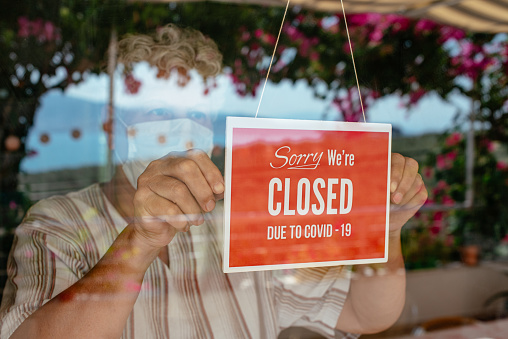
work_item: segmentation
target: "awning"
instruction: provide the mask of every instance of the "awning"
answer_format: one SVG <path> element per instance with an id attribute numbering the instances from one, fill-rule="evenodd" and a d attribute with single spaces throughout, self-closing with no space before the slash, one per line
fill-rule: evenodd
<path id="1" fill-rule="evenodd" d="M 411 17 L 422 17 L 431 19 L 441 23 L 458 27 L 469 31 L 497 33 L 508 32 L 508 0 L 344 0 L 344 5 L 347 13 L 363 13 L 372 12 L 400 14 Z M 291 5 L 322 11 L 333 12 L 341 11 L 340 0 L 291 0 Z M 214 0 L 220 2 L 244 4 L 258 4 L 280 6 L 286 6 L 287 0 Z M 168 2 L 172 0 L 142 0 L 152 2 Z M 176 0 L 180 1 L 196 1 L 194 0 Z"/>

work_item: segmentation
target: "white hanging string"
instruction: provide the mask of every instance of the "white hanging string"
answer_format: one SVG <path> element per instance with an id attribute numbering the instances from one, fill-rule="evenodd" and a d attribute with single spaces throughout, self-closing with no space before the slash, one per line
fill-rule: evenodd
<path id="1" fill-rule="evenodd" d="M 343 0 L 340 0 L 347 34 L 351 57 L 355 75 L 358 91 L 361 108 L 364 122 L 366 123 L 366 119 L 359 83 L 354 57 L 353 50 L 346 18 L 345 9 L 343 4 Z M 272 65 L 273 61 L 280 37 L 287 12 L 291 0 L 288 0 L 283 17 L 282 21 L 272 55 L 267 73 L 263 87 L 258 105 L 255 116 L 257 118 L 262 100 Z"/>
<path id="2" fill-rule="evenodd" d="M 257 118 L 260 106 L 263 96 L 268 78 L 272 65 L 275 54 L 279 40 L 283 27 L 283 26 L 287 12 L 290 2 L 290 0 L 288 0 L 285 10 L 281 25 L 279 31 L 270 63 L 267 73 L 266 77 L 261 94 L 261 95 L 256 112 L 255 117 L 256 118 Z"/>
<path id="3" fill-rule="evenodd" d="M 364 109 L 361 92 L 356 68 L 353 51 L 352 45 L 348 28 L 347 22 L 344 5 L 343 4 L 343 0 L 341 0 L 341 3 L 343 14 L 345 25 L 346 30 L 349 44 L 351 57 L 355 75 L 358 91 L 362 112 L 364 122 L 366 123 L 366 118 L 365 114 Z"/>

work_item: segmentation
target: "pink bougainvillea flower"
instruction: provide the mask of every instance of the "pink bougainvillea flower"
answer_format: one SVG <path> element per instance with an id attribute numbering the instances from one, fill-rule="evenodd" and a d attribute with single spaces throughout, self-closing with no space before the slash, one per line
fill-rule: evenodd
<path id="1" fill-rule="evenodd" d="M 410 76 L 404 79 L 405 82 L 409 84 L 415 83 L 417 82 L 417 78 L 413 75 L 411 76 Z"/>
<path id="2" fill-rule="evenodd" d="M 435 236 L 439 234 L 440 233 L 442 228 L 440 224 L 441 224 L 441 221 L 439 221 L 435 223 L 430 227 L 430 231 L 431 235 Z"/>
<path id="3" fill-rule="evenodd" d="M 255 51 L 259 49 L 260 49 L 261 45 L 255 42 L 253 43 L 252 43 L 250 47 L 251 51 Z"/>
<path id="4" fill-rule="evenodd" d="M 460 40 L 465 38 L 466 36 L 465 32 L 461 29 L 455 27 L 449 26 L 442 26 L 440 29 L 441 37 L 440 42 L 442 42 L 443 43 L 453 39 L 454 40 Z"/>
<path id="5" fill-rule="evenodd" d="M 430 179 L 433 175 L 433 168 L 429 167 L 431 166 L 427 166 L 423 168 L 423 173 L 425 178 Z"/>
<path id="6" fill-rule="evenodd" d="M 287 24 L 289 25 L 284 24 L 283 30 L 291 41 L 295 41 L 301 38 L 302 38 L 303 34 L 295 27 L 291 25 Z"/>
<path id="7" fill-rule="evenodd" d="M 392 14 L 388 14 L 387 16 L 386 14 L 386 19 L 389 24 L 390 27 L 391 25 L 392 32 L 396 33 L 402 31 L 404 31 L 408 29 L 410 24 L 410 20 L 406 17 L 399 15 Z"/>
<path id="8" fill-rule="evenodd" d="M 41 35 L 43 32 L 44 21 L 40 18 L 37 18 L 31 22 L 31 34 L 40 38 L 39 39 L 43 38 L 42 37 Z"/>
<path id="9" fill-rule="evenodd" d="M 243 32 L 242 33 L 240 40 L 246 42 L 244 41 L 248 41 L 250 38 L 251 37 L 249 32 L 245 31 Z"/>
<path id="10" fill-rule="evenodd" d="M 334 98 L 332 102 L 336 108 L 343 116 L 344 121 L 351 122 L 357 122 L 363 119 L 363 113 L 358 95 L 357 87 L 351 87 L 346 93 Z M 375 100 L 372 97 L 372 92 L 366 89 L 362 89 L 363 105 L 365 111 L 368 108 L 370 103 Z"/>
<path id="11" fill-rule="evenodd" d="M 261 39 L 264 42 L 270 45 L 275 45 L 276 41 L 276 37 L 274 35 L 270 34 L 264 34 Z"/>
<path id="12" fill-rule="evenodd" d="M 471 79 L 476 81 L 481 74 L 490 67 L 496 64 L 496 60 L 488 56 L 488 53 L 483 46 L 477 45 L 469 41 L 463 41 L 460 45 L 461 51 L 458 55 L 451 58 L 451 64 L 455 67 L 454 74 L 467 76 Z"/>
<path id="13" fill-rule="evenodd" d="M 320 57 L 320 54 L 318 52 L 314 51 L 313 50 L 310 54 L 309 59 L 312 61 L 318 61 Z"/>
<path id="14" fill-rule="evenodd" d="M 350 46 L 349 42 L 346 42 L 344 43 L 342 48 L 344 53 L 349 54 L 351 53 L 351 48 L 352 47 L 354 51 L 354 47 L 355 49 L 354 43 L 355 42 L 351 41 L 351 46 Z"/>
<path id="15" fill-rule="evenodd" d="M 275 73 L 278 72 L 284 68 L 287 64 L 281 59 L 279 59 L 276 64 L 272 67 L 272 71 Z M 312 55 L 311 56 L 312 58 Z"/>
<path id="16" fill-rule="evenodd" d="M 485 137 L 484 137 L 480 140 L 479 145 L 480 147 L 487 150 L 487 151 L 492 152 L 494 149 L 494 145 L 492 142 L 492 141 Z"/>
<path id="17" fill-rule="evenodd" d="M 263 30 L 261 29 L 256 29 L 254 33 L 254 35 L 256 38 L 260 38 L 263 34 Z"/>
<path id="18" fill-rule="evenodd" d="M 441 155 L 437 155 L 436 160 L 436 167 L 440 170 L 442 170 L 446 168 L 446 161 L 444 156 L 440 154 Z"/>
<path id="19" fill-rule="evenodd" d="M 496 168 L 499 170 L 503 171 L 508 170 L 508 165 L 507 163 L 502 161 L 498 161 L 496 165 Z"/>
<path id="20" fill-rule="evenodd" d="M 18 18 L 18 23 L 19 27 L 18 34 L 19 37 L 26 38 L 32 36 L 36 37 L 39 42 L 50 42 L 60 40 L 61 38 L 59 31 L 53 23 L 49 21 L 43 21 L 42 19 L 38 18 L 32 21 L 31 21 L 26 17 L 23 16 Z"/>
<path id="21" fill-rule="evenodd" d="M 458 132 L 454 132 L 450 136 L 449 135 L 445 141 L 445 145 L 449 147 L 451 147 L 455 146 L 461 142 L 462 140 L 462 134 Z"/>
<path id="22" fill-rule="evenodd" d="M 444 212 L 440 211 L 438 211 L 434 213 L 433 220 L 436 221 L 442 221 L 444 218 Z"/>
<path id="23" fill-rule="evenodd" d="M 31 26 L 30 22 L 27 17 L 26 17 L 23 16 L 18 18 L 18 25 L 19 27 L 18 32 L 18 36 L 24 38 L 26 38 L 30 36 L 31 32 Z"/>
<path id="24" fill-rule="evenodd" d="M 419 102 L 420 99 L 427 93 L 424 89 L 420 88 L 415 91 L 411 92 L 409 95 L 409 104 L 412 105 L 413 105 Z"/>
<path id="25" fill-rule="evenodd" d="M 457 150 L 453 150 L 446 154 L 446 160 L 450 162 L 452 162 L 456 159 L 458 154 Z"/>
<path id="26" fill-rule="evenodd" d="M 435 188 L 441 191 L 448 189 L 449 185 L 443 180 L 439 180 L 436 185 Z"/>
<path id="27" fill-rule="evenodd" d="M 488 140 L 486 140 L 486 147 L 488 151 L 492 153 L 495 149 L 495 145 L 492 141 Z"/>
<path id="28" fill-rule="evenodd" d="M 442 198 L 442 204 L 445 205 L 449 206 L 454 204 L 456 202 L 448 195 L 444 195 Z"/>
<path id="29" fill-rule="evenodd" d="M 428 198 L 425 202 L 424 204 L 427 205 L 431 205 L 435 203 L 435 200 L 431 198 Z"/>
<path id="30" fill-rule="evenodd" d="M 18 206 L 15 201 L 10 201 L 9 204 L 9 208 L 12 210 L 16 209 Z"/>
<path id="31" fill-rule="evenodd" d="M 381 14 L 377 13 L 363 13 L 359 14 L 354 14 L 347 17 L 348 25 L 352 27 L 359 27 L 374 23 L 379 22 L 380 18 L 381 18 Z"/>
<path id="32" fill-rule="evenodd" d="M 55 27 L 51 22 L 47 21 L 48 22 L 44 22 L 40 37 L 41 37 L 42 40 L 49 41 L 53 41 L 54 37 L 55 29 Z"/>
<path id="33" fill-rule="evenodd" d="M 141 82 L 134 78 L 135 77 L 131 74 L 127 74 L 124 79 L 124 82 L 126 86 L 126 89 L 127 93 L 132 94 L 137 94 L 141 85 Z"/>
<path id="34" fill-rule="evenodd" d="M 481 47 L 474 44 L 474 43 L 470 41 L 466 41 L 461 44 L 461 54 L 459 54 L 463 57 L 469 58 L 470 57 L 474 54 L 478 53 L 481 51 Z"/>
<path id="35" fill-rule="evenodd" d="M 357 14 L 349 15 L 349 18 L 348 16 L 347 21 L 349 26 L 354 28 L 355 27 L 363 26 L 367 24 L 369 22 L 368 17 L 369 14 L 365 13 L 361 13 L 363 14 Z"/>
<path id="36" fill-rule="evenodd" d="M 437 25 L 434 21 L 427 19 L 422 19 L 418 21 L 415 26 L 415 32 L 425 34 L 432 32 L 437 26 Z"/>
<path id="37" fill-rule="evenodd" d="M 369 35 L 369 40 L 371 44 L 376 45 L 377 45 L 382 41 L 383 37 L 383 32 L 381 29 L 377 28 L 375 28 Z"/>
<path id="38" fill-rule="evenodd" d="M 50 42 L 53 41 L 60 40 L 60 35 L 57 29 L 52 22 L 48 21 L 47 20 L 44 24 L 43 29 L 41 35 L 45 40 Z"/>
<path id="39" fill-rule="evenodd" d="M 436 211 L 438 212 L 435 212 L 432 218 L 432 227 L 430 228 L 430 232 L 432 235 L 436 235 L 440 233 L 441 233 L 442 228 L 443 228 L 444 212 L 440 211 Z"/>
<path id="40" fill-rule="evenodd" d="M 301 44 L 299 48 L 299 52 L 301 56 L 306 57 L 309 55 L 309 51 L 311 47 L 311 45 L 310 40 L 306 39 L 304 39 Z"/>
<path id="41" fill-rule="evenodd" d="M 303 22 L 304 21 L 306 17 L 302 14 L 298 14 L 295 19 L 296 22 L 299 23 Z"/>
<path id="42" fill-rule="evenodd" d="M 456 151 L 452 151 L 443 155 L 444 161 L 444 169 L 450 169 L 453 167 L 453 163 L 457 156 L 457 152 Z"/>

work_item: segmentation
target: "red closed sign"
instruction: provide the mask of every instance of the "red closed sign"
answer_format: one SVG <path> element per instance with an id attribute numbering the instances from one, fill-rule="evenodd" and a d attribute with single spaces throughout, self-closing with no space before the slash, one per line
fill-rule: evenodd
<path id="1" fill-rule="evenodd" d="M 233 272 L 334 265 L 387 262 L 391 133 L 391 125 L 377 124 L 228 117 L 226 128 L 226 169 L 224 267 L 224 272 Z"/>

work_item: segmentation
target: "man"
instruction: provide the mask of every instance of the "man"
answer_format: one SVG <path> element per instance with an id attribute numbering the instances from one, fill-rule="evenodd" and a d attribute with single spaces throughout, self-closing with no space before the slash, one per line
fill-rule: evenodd
<path id="1" fill-rule="evenodd" d="M 119 116 L 123 126 L 125 144 L 117 143 L 116 149 L 122 162 L 112 180 L 63 197 L 55 197 L 40 202 L 33 207 L 17 230 L 9 265 L 9 281 L 6 287 L 1 313 L 1 338 L 212 338 L 275 338 L 282 329 L 294 326 L 305 326 L 331 339 L 335 336 L 356 337 L 350 333 L 373 333 L 387 328 L 397 319 L 404 304 L 405 280 L 400 245 L 400 229 L 425 201 L 427 194 L 415 161 L 397 154 L 392 156 L 389 259 L 382 275 L 362 275 L 350 281 L 350 270 L 340 267 L 293 270 L 289 275 L 275 271 L 227 274 L 221 272 L 221 237 L 220 202 L 225 190 L 223 176 L 209 158 L 211 139 L 209 117 L 189 109 L 178 112 L 161 106 Z M 187 70 L 194 68 L 205 78 L 220 71 L 220 56 L 214 43 L 197 32 L 169 25 L 152 37 L 141 35 L 128 37 L 120 42 L 120 61 L 128 66 L 133 63 L 144 61 L 157 68 L 162 76 L 170 74 L 176 68 L 184 78 Z"/>

